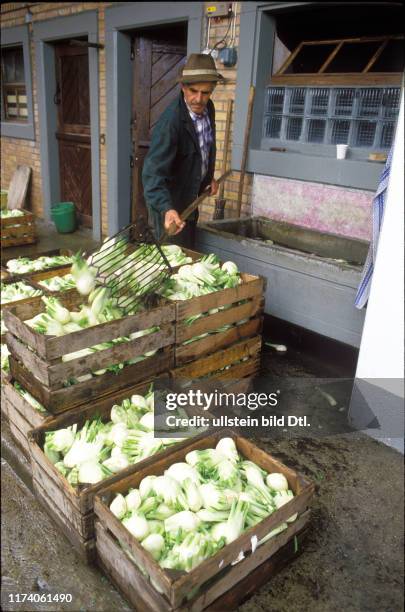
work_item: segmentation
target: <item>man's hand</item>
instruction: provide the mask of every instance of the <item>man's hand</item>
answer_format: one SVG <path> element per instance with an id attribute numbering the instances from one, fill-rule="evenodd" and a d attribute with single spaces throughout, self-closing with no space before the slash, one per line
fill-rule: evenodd
<path id="1" fill-rule="evenodd" d="M 210 195 L 213 196 L 217 194 L 219 186 L 216 180 L 214 178 L 211 182 L 210 187 Z"/>
<path id="2" fill-rule="evenodd" d="M 185 225 L 185 222 L 181 220 L 179 214 L 175 209 L 171 209 L 165 213 L 164 223 L 164 227 L 166 231 L 167 231 L 169 235 L 176 235 L 181 232 Z"/>

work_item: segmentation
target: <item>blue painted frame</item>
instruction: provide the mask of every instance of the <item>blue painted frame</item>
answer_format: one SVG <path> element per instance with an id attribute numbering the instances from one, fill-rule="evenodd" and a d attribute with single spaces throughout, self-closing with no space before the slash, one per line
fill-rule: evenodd
<path id="1" fill-rule="evenodd" d="M 98 43 L 98 11 L 87 11 L 79 14 L 34 23 L 34 35 L 37 77 L 37 93 L 40 122 L 40 145 L 44 214 L 46 219 L 50 219 L 51 204 L 60 201 L 59 151 L 55 134 L 57 127 L 57 110 L 53 100 L 56 88 L 55 57 L 52 42 L 79 36 L 87 36 L 89 42 Z M 92 209 L 93 237 L 96 241 L 101 239 L 101 203 L 100 180 L 100 147 L 99 102 L 99 80 L 98 49 L 89 47 L 89 78 L 90 100 L 92 196 Z"/>
<path id="2" fill-rule="evenodd" d="M 247 171 L 260 174 L 372 190 L 376 190 L 383 166 L 382 163 L 353 159 L 337 160 L 333 157 L 329 157 L 297 152 L 274 152 L 261 149 L 261 137 L 264 106 L 264 93 L 267 80 L 272 68 L 272 53 L 276 28 L 276 21 L 272 12 L 278 9 L 289 10 L 304 4 L 309 6 L 319 4 L 315 2 L 243 2 L 240 20 L 240 37 L 238 55 L 239 59 L 235 97 L 235 115 L 231 169 L 240 170 L 241 165 L 244 130 L 246 122 L 249 91 L 250 84 L 256 86 L 251 133 L 247 163 Z"/>
<path id="3" fill-rule="evenodd" d="M 5 48 L 9 46 L 22 46 L 23 50 L 25 83 L 27 99 L 27 112 L 28 110 L 27 122 L 22 123 L 5 120 L 4 115 L 3 97 L 1 94 L 1 132 L 2 136 L 21 139 L 31 140 L 35 140 L 35 133 L 33 109 L 32 81 L 31 72 L 30 39 L 28 25 L 22 26 L 1 29 L 1 47 Z"/>
<path id="4" fill-rule="evenodd" d="M 131 137 L 130 133 L 133 66 L 130 57 L 130 35 L 127 31 L 158 25 L 169 25 L 170 23 L 187 22 L 188 26 L 187 49 L 188 54 L 197 52 L 201 49 L 204 2 L 177 2 L 171 3 L 159 2 L 134 2 L 108 7 L 105 12 L 106 45 L 107 103 L 107 138 L 108 214 L 108 231 L 110 235 L 116 232 L 129 223 L 131 206 L 130 196 L 131 190 L 131 170 L 129 164 L 131 152 Z"/>

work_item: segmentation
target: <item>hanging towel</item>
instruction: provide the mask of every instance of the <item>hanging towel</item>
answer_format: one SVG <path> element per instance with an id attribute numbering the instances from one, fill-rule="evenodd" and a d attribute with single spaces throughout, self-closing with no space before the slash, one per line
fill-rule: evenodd
<path id="1" fill-rule="evenodd" d="M 372 205 L 373 224 L 372 233 L 372 237 L 368 253 L 362 274 L 362 278 L 358 288 L 355 300 L 355 306 L 360 309 L 364 307 L 367 302 L 369 296 L 372 278 L 376 257 L 380 232 L 383 220 L 386 196 L 390 173 L 393 150 L 392 146 L 388 155 Z"/>

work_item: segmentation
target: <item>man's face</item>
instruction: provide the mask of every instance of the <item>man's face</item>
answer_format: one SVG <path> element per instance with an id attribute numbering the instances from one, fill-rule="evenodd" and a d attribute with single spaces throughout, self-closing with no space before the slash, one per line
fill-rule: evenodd
<path id="1" fill-rule="evenodd" d="M 182 89 L 186 103 L 193 112 L 197 114 L 202 114 L 204 111 L 215 87 L 215 83 L 205 82 L 201 83 L 183 84 Z"/>

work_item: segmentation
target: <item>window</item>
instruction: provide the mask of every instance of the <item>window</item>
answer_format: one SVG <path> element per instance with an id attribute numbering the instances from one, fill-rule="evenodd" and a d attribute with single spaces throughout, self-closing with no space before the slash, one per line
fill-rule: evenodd
<path id="1" fill-rule="evenodd" d="M 19 138 L 30 140 L 35 139 L 30 53 L 30 38 L 28 25 L 2 28 L 1 45 L 1 64 L 0 68 L 1 80 L 1 92 L 0 96 L 1 106 L 1 132 L 3 137 Z"/>
<path id="2" fill-rule="evenodd" d="M 310 87 L 271 87 L 267 87 L 264 118 L 264 138 L 270 145 L 274 141 L 287 141 L 300 143 L 333 145 L 338 143 L 347 144 L 353 148 L 361 148 L 382 151 L 389 149 L 393 141 L 400 100 L 400 88 Z"/>
<path id="3" fill-rule="evenodd" d="M 358 149 L 357 154 L 361 156 L 361 150 L 386 151 L 392 146 L 400 100 L 400 87 L 384 87 L 378 85 L 399 83 L 403 62 L 399 46 L 404 39 L 401 35 L 389 36 L 303 41 L 290 53 L 271 77 L 266 92 L 263 131 L 263 146 L 284 143 L 292 143 L 325 145 L 348 144 L 351 149 Z M 281 51 L 277 49 L 282 42 L 276 38 L 276 56 L 286 55 L 286 46 Z M 338 85 L 355 85 L 343 87 Z"/>
<path id="4" fill-rule="evenodd" d="M 242 3 L 241 13 L 232 162 L 234 169 L 238 169 L 242 158 L 244 131 L 248 109 L 250 83 L 255 86 L 255 92 L 247 167 L 250 172 L 267 175 L 374 190 L 380 177 L 382 162 L 394 139 L 402 89 L 404 5 L 387 1 L 358 3 L 280 2 L 259 1 Z M 336 161 L 336 143 L 349 144 L 346 160 Z"/>
<path id="5" fill-rule="evenodd" d="M 27 98 L 25 80 L 23 50 L 22 46 L 17 47 L 5 48 L 1 51 L 2 92 L 4 105 L 4 119 L 14 121 L 28 121 Z"/>

